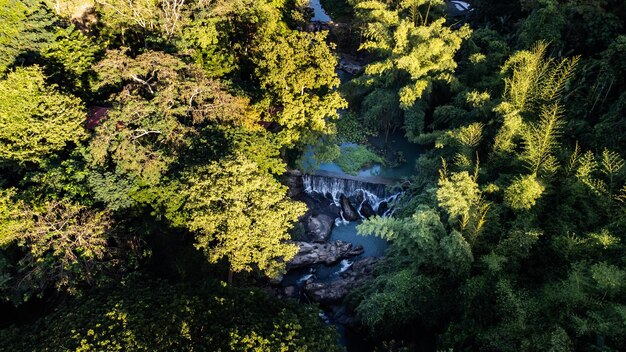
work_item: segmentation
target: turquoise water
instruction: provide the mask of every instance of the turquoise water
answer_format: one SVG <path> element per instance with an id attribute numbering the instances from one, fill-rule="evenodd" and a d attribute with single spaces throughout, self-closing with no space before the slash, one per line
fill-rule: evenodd
<path id="1" fill-rule="evenodd" d="M 356 234 L 356 227 L 363 221 L 356 221 L 345 224 L 341 224 L 333 229 L 331 237 L 332 240 L 340 240 L 352 243 L 355 247 L 359 245 L 364 246 L 364 253 L 360 256 L 354 258 L 377 257 L 383 256 L 388 245 L 387 241 L 373 235 L 363 236 Z"/>
<path id="2" fill-rule="evenodd" d="M 395 180 L 400 180 L 415 174 L 415 169 L 416 161 L 423 152 L 422 147 L 407 140 L 401 132 L 390 136 L 386 145 L 381 137 L 374 137 L 370 139 L 370 143 L 378 149 L 386 149 L 402 153 L 405 160 L 394 167 L 387 166 L 379 164 L 375 164 L 358 172 L 357 176 L 362 177 L 377 177 Z M 341 168 L 335 163 L 321 163 L 316 170 L 331 172 L 339 176 L 345 174 Z M 314 164 L 315 156 L 310 148 L 304 155 L 304 165 L 310 167 Z M 347 146 L 356 145 L 353 143 L 344 143 L 340 145 L 342 149 Z"/>
<path id="3" fill-rule="evenodd" d="M 314 15 L 311 21 L 316 22 L 329 22 L 333 20 L 327 15 L 327 14 L 320 4 L 320 0 L 310 0 L 309 3 L 309 7 L 313 8 L 314 12 Z"/>
<path id="4" fill-rule="evenodd" d="M 333 280 L 353 263 L 367 257 L 382 257 L 388 246 L 387 241 L 372 235 L 362 236 L 357 234 L 356 227 L 363 221 L 356 221 L 354 222 L 344 223 L 334 227 L 331 236 L 330 241 L 341 240 L 347 242 L 352 243 L 354 248 L 360 245 L 364 248 L 363 254 L 342 261 L 334 265 L 329 266 L 321 265 L 311 268 L 302 268 L 291 271 L 283 278 L 282 285 L 287 286 L 293 285 L 300 286 L 309 278 L 309 275 L 313 275 L 316 281 L 321 282 Z"/>

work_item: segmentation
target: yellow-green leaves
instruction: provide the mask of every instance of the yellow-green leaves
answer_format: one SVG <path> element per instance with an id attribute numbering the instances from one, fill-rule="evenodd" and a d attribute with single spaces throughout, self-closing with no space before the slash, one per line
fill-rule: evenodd
<path id="1" fill-rule="evenodd" d="M 9 291 L 21 296 L 16 303 L 35 294 L 41 294 L 47 287 L 53 287 L 61 291 L 73 292 L 76 287 L 84 283 L 91 284 L 99 272 L 105 268 L 114 266 L 120 262 L 113 248 L 110 233 L 112 224 L 109 212 L 93 210 L 68 200 L 50 201 L 40 204 L 32 205 L 16 197 L 15 191 L 10 190 L 0 193 L 0 249 L 12 244 L 22 249 L 27 254 L 18 262 L 19 270 L 11 275 Z"/>
<path id="2" fill-rule="evenodd" d="M 437 198 L 439 205 L 443 208 L 454 218 L 468 216 L 470 212 L 470 208 L 478 201 L 480 194 L 478 185 L 473 178 L 467 171 L 457 173 L 453 173 L 450 177 L 444 176 L 440 177 L 439 182 L 439 187 L 437 191 Z"/>
<path id="3" fill-rule="evenodd" d="M 505 191 L 504 198 L 505 202 L 512 208 L 518 210 L 526 210 L 532 208 L 535 204 L 537 200 L 542 194 L 545 188 L 537 179 L 534 175 L 526 175 L 516 178 L 513 182 Z"/>
<path id="4" fill-rule="evenodd" d="M 562 112 L 558 105 L 553 105 L 549 106 L 544 106 L 542 110 L 539 123 L 533 123 L 526 130 L 523 136 L 524 140 L 524 151 L 520 158 L 525 162 L 528 169 L 535 175 L 541 172 L 547 175 L 553 174 L 558 167 L 557 161 L 554 154 L 559 145 L 557 140 L 561 133 L 561 130 L 564 124 L 561 120 Z"/>
<path id="5" fill-rule="evenodd" d="M 183 210 L 189 214 L 188 227 L 197 233 L 197 247 L 205 251 L 210 261 L 216 262 L 224 257 L 228 260 L 233 271 L 250 271 L 257 268 L 268 276 L 275 276 L 284 270 L 284 263 L 295 255 L 298 250 L 296 246 L 285 242 L 289 237 L 287 232 L 295 220 L 305 212 L 305 205 L 285 198 L 286 188 L 278 183 L 271 175 L 260 170 L 256 164 L 242 156 L 238 156 L 195 169 L 188 177 L 189 188 L 182 192 L 188 198 Z"/>
<path id="6" fill-rule="evenodd" d="M 22 54 L 29 54 L 37 51 L 52 41 L 53 35 L 49 30 L 52 26 L 55 20 L 53 16 L 41 2 L 34 0 L 0 0 L 0 49 L 0 74 L 5 72 L 13 63 L 17 57 Z"/>
<path id="7" fill-rule="evenodd" d="M 77 97 L 59 92 L 56 87 L 47 85 L 41 68 L 35 66 L 27 68 L 19 68 L 8 74 L 6 78 L 0 81 L 0 159 L 21 164 L 28 163 L 39 163 L 49 155 L 62 149 L 70 142 L 78 143 L 87 135 L 82 125 L 85 121 L 86 115 L 81 100 Z"/>
<path id="8" fill-rule="evenodd" d="M 23 233 L 32 227 L 33 223 L 32 219 L 27 219 L 23 216 L 24 206 L 22 202 L 15 199 L 16 193 L 16 189 L 10 189 L 0 191 L 0 248 L 4 248 L 20 239 L 22 233 Z"/>
<path id="9" fill-rule="evenodd" d="M 363 85 L 368 91 L 363 101 L 362 112 L 366 117 L 377 116 L 379 127 L 388 131 L 393 127 L 402 126 L 402 115 L 406 115 L 404 123 L 415 129 L 416 123 L 415 115 L 417 103 L 429 94 L 434 81 L 451 83 L 453 79 L 452 74 L 457 66 L 454 56 L 459 49 L 463 40 L 469 37 L 471 31 L 467 24 L 456 30 L 447 27 L 445 18 L 439 18 L 429 23 L 430 7 L 441 5 L 441 1 L 428 1 L 417 0 L 403 2 L 395 7 L 379 1 L 365 1 L 358 4 L 355 9 L 360 20 L 364 22 L 364 35 L 366 40 L 359 48 L 377 54 L 379 59 L 365 66 L 365 76 L 354 81 Z M 385 95 L 385 101 L 376 102 L 381 95 Z M 419 126 L 412 134 L 421 133 Z M 394 112 L 382 114 L 383 111 Z"/>
<path id="10" fill-rule="evenodd" d="M 326 43 L 326 33 L 293 32 L 282 36 L 273 35 L 266 38 L 259 44 L 258 55 L 255 59 L 257 67 L 256 72 L 265 96 L 264 104 L 268 104 L 266 120 L 272 120 L 284 127 L 281 136 L 285 145 L 292 146 L 297 143 L 313 143 L 320 133 L 330 133 L 328 121 L 338 118 L 337 109 L 345 107 L 346 103 L 335 89 L 340 83 L 335 71 L 337 60 Z"/>

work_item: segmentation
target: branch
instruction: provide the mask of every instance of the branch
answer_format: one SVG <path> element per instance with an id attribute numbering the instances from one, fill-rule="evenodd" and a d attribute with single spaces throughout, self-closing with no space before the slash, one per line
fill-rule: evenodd
<path id="1" fill-rule="evenodd" d="M 147 130 L 139 129 L 141 130 L 136 130 L 133 132 L 140 132 L 140 134 L 139 135 L 131 136 L 130 140 L 135 140 L 149 134 L 160 134 L 163 132 L 156 130 Z"/>
<path id="2" fill-rule="evenodd" d="M 130 76 L 133 80 L 146 86 L 148 86 L 147 87 L 151 94 L 154 94 L 154 92 L 150 84 L 146 81 L 142 79 L 135 75 L 130 75 Z"/>

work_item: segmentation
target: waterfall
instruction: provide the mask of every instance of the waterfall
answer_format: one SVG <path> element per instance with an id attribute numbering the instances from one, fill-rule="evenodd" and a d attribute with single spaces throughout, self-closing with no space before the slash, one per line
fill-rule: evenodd
<path id="1" fill-rule="evenodd" d="M 302 178 L 306 194 L 317 193 L 323 195 L 332 199 L 335 204 L 339 206 L 340 198 L 342 194 L 348 197 L 355 197 L 360 194 L 373 204 L 372 200 L 376 202 L 389 196 L 384 184 L 369 183 L 356 180 L 323 176 L 305 174 Z"/>
<path id="2" fill-rule="evenodd" d="M 379 211 L 379 207 L 382 203 L 386 203 L 389 207 L 382 216 L 389 215 L 391 210 L 391 206 L 402 193 L 392 193 L 388 191 L 385 184 L 365 182 L 359 180 L 326 176 L 306 174 L 302 176 L 305 192 L 309 194 L 316 193 L 328 198 L 332 200 L 337 207 L 341 208 L 340 200 L 341 194 L 349 198 L 359 199 L 356 209 L 359 214 L 363 218 L 361 211 L 364 204 L 368 203 L 376 213 Z M 347 222 L 342 215 L 340 220 L 336 221 L 336 225 Z"/>
<path id="3" fill-rule="evenodd" d="M 339 270 L 333 275 L 338 275 L 348 270 L 353 264 L 353 262 L 346 259 L 344 259 L 340 262 L 340 266 Z"/>

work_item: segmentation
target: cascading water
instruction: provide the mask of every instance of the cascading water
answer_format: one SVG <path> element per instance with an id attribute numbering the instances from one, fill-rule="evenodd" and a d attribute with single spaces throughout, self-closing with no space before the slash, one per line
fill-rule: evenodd
<path id="1" fill-rule="evenodd" d="M 347 197 L 356 196 L 358 192 L 363 192 L 374 198 L 379 199 L 387 197 L 388 195 L 385 184 L 370 183 L 349 179 L 305 174 L 303 177 L 303 182 L 306 192 L 310 194 L 314 192 L 320 194 L 331 197 L 338 206 L 341 193 Z"/>
<path id="2" fill-rule="evenodd" d="M 361 218 L 365 218 L 361 212 L 364 205 L 369 204 L 375 212 L 378 212 L 381 204 L 386 203 L 388 207 L 382 215 L 383 216 L 389 215 L 392 211 L 392 205 L 403 192 L 400 192 L 391 194 L 387 189 L 387 185 L 380 183 L 374 183 L 351 179 L 306 174 L 302 176 L 303 180 L 304 189 L 307 194 L 317 193 L 330 199 L 337 207 L 341 207 L 341 196 L 360 200 L 356 209 Z M 347 223 L 342 213 L 342 217 L 337 219 L 336 224 Z"/>

